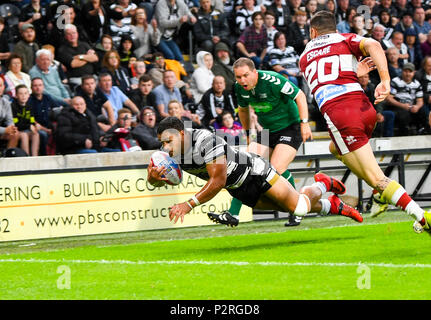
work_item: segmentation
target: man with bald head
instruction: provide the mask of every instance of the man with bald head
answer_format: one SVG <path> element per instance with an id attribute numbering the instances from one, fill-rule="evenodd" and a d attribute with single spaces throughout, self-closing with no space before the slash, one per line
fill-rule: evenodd
<path id="1" fill-rule="evenodd" d="M 100 144 L 99 141 L 100 137 L 96 117 L 87 109 L 85 101 L 81 96 L 75 96 L 71 101 L 71 107 L 64 108 L 59 115 L 57 121 L 57 149 L 62 154 L 91 153 L 95 153 L 99 151 Z"/>

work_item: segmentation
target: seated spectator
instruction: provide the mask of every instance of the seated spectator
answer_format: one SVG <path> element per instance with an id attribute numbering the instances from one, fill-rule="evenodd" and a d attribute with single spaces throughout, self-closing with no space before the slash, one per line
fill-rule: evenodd
<path id="1" fill-rule="evenodd" d="M 233 68 L 232 66 L 234 61 L 233 61 L 229 47 L 225 43 L 221 42 L 215 46 L 215 51 L 214 64 L 211 70 L 215 76 L 222 76 L 226 83 L 226 88 L 227 92 L 232 92 L 235 81 L 235 76 L 233 72 Z"/>
<path id="2" fill-rule="evenodd" d="M 152 18 L 150 25 L 147 21 L 147 16 L 145 10 L 142 8 L 138 8 L 135 15 L 132 20 L 132 24 L 131 28 L 133 35 L 135 46 L 134 54 L 138 59 L 145 58 L 149 54 L 151 54 L 152 48 L 158 46 L 160 42 L 161 37 L 161 33 L 158 27 L 157 20 Z"/>
<path id="3" fill-rule="evenodd" d="M 170 100 L 168 104 L 168 112 L 169 116 L 174 117 L 176 117 L 186 123 L 191 121 L 191 127 L 195 129 L 200 128 L 201 128 L 201 125 L 199 117 L 195 114 L 189 113 L 187 114 L 181 102 L 177 100 Z"/>
<path id="4" fill-rule="evenodd" d="M 144 150 L 153 150 L 161 148 L 161 144 L 157 137 L 156 114 L 155 109 L 150 106 L 145 106 L 141 111 L 139 115 L 139 122 L 132 132 L 132 136 L 137 140 L 140 146 Z"/>
<path id="5" fill-rule="evenodd" d="M 226 142 L 231 145 L 247 145 L 246 135 L 242 127 L 239 122 L 235 122 L 234 119 L 233 114 L 225 110 L 218 117 L 218 121 L 220 128 L 215 132 L 220 136 L 225 139 Z"/>
<path id="6" fill-rule="evenodd" d="M 369 74 L 365 74 L 358 78 L 360 84 L 365 93 L 376 110 L 377 113 L 376 118 L 377 122 L 376 127 L 373 133 L 380 137 L 390 137 L 394 136 L 394 124 L 395 116 L 394 111 L 386 110 L 385 105 L 385 101 L 378 104 L 374 104 L 375 98 L 374 96 L 375 86 L 370 80 Z"/>
<path id="7" fill-rule="evenodd" d="M 135 62 L 136 61 L 136 57 L 134 53 L 134 47 L 133 41 L 131 36 L 127 35 L 123 35 L 121 38 L 119 49 L 118 51 L 120 59 L 120 63 L 122 67 L 129 71 L 131 63 Z"/>
<path id="8" fill-rule="evenodd" d="M 390 40 L 383 40 L 382 45 L 382 46 L 385 50 L 388 48 L 394 47 L 397 48 L 400 55 L 399 57 L 401 64 L 407 63 L 409 58 L 408 49 L 407 45 L 404 42 L 404 35 L 403 33 L 398 31 L 393 31 L 392 35 Z"/>
<path id="9" fill-rule="evenodd" d="M 208 128 L 213 125 L 219 115 L 221 115 L 225 110 L 235 115 L 235 107 L 234 98 L 232 94 L 226 89 L 226 84 L 225 79 L 221 76 L 215 76 L 213 81 L 212 88 L 207 91 L 203 96 L 201 100 L 198 108 L 197 113 L 201 119 L 202 125 Z"/>
<path id="10" fill-rule="evenodd" d="M 395 122 L 397 123 L 398 133 L 399 136 L 406 136 L 411 133 L 416 134 L 418 130 L 412 127 L 416 126 L 420 128 L 426 126 L 427 116 L 425 113 L 426 109 L 424 108 L 423 93 L 422 87 L 419 81 L 414 79 L 415 71 L 415 66 L 411 63 L 404 64 L 401 78 L 397 77 L 391 80 L 391 93 L 386 99 L 388 105 L 388 109 L 394 111 L 395 115 Z M 409 126 L 412 125 L 411 130 L 409 132 Z"/>
<path id="11" fill-rule="evenodd" d="M 126 26 L 123 22 L 123 19 L 111 19 L 110 22 L 109 29 L 109 33 L 111 36 L 113 40 L 114 46 L 116 48 L 120 48 L 121 38 L 126 35 L 128 36 L 132 36 L 133 34 L 131 27 L 128 23 Z"/>
<path id="12" fill-rule="evenodd" d="M 39 152 L 39 143 L 40 143 L 38 130 L 37 129 L 33 111 L 29 105 L 28 102 L 30 96 L 30 92 L 28 88 L 24 85 L 18 85 L 16 88 L 16 97 L 13 101 L 11 106 L 12 110 L 13 118 L 15 125 L 18 129 L 20 136 L 20 148 L 24 150 L 28 155 L 34 156 L 38 156 Z"/>
<path id="13" fill-rule="evenodd" d="M 52 99 L 50 95 L 44 93 L 45 89 L 43 79 L 37 77 L 33 77 L 31 83 L 32 93 L 28 101 L 28 105 L 32 111 L 35 119 L 35 125 L 39 135 L 40 142 L 39 155 L 47 155 L 47 147 L 49 139 L 52 135 L 53 125 L 51 121 L 51 117 L 53 109 L 59 108 L 59 105 Z"/>
<path id="14" fill-rule="evenodd" d="M 21 56 L 13 52 L 10 56 L 8 63 L 8 71 L 5 75 L 5 81 L 7 85 L 7 94 L 12 97 L 16 97 L 16 87 L 19 85 L 25 85 L 31 91 L 31 85 L 30 76 L 26 73 L 22 72 L 22 60 Z"/>
<path id="15" fill-rule="evenodd" d="M 408 54 L 409 56 L 408 61 L 414 64 L 416 68 L 420 68 L 421 62 L 422 64 L 423 57 L 418 38 L 418 35 L 414 29 L 408 29 L 405 33 L 405 42 L 408 48 Z"/>
<path id="16" fill-rule="evenodd" d="M 362 14 L 357 14 L 353 17 L 352 21 L 351 32 L 359 35 L 363 37 L 369 37 L 368 32 L 365 28 L 365 20 Z"/>
<path id="17" fill-rule="evenodd" d="M 89 39 L 90 42 L 94 44 L 101 40 L 102 35 L 106 34 L 109 30 L 109 14 L 108 10 L 104 6 L 101 0 L 91 0 L 83 4 L 82 10 L 82 23 L 86 26 Z"/>
<path id="18" fill-rule="evenodd" d="M 161 117 L 164 118 L 169 116 L 168 111 L 168 105 L 169 101 L 174 100 L 182 101 L 181 97 L 181 93 L 179 89 L 175 86 L 178 80 L 176 77 L 175 72 L 171 70 L 166 70 L 163 74 L 163 83 L 156 87 L 153 91 L 156 97 L 157 108 L 159 112 Z"/>
<path id="19" fill-rule="evenodd" d="M 207 51 L 213 54 L 214 50 L 214 46 L 221 41 L 229 43 L 229 36 L 230 32 L 225 15 L 214 8 L 211 4 L 211 0 L 200 0 L 200 7 L 196 15 L 198 21 L 193 26 L 193 34 L 200 50 Z"/>
<path id="20" fill-rule="evenodd" d="M 431 30 L 427 35 L 427 40 L 420 44 L 421 48 L 422 56 L 425 57 L 431 55 Z"/>
<path id="21" fill-rule="evenodd" d="M 137 107 L 118 87 L 113 85 L 112 76 L 108 73 L 101 73 L 99 76 L 99 87 L 104 94 L 109 100 L 114 111 L 114 116 L 116 120 L 118 116 L 117 112 L 124 107 L 126 107 L 130 109 L 135 116 L 139 113 L 139 109 Z"/>
<path id="22" fill-rule="evenodd" d="M 274 38 L 276 33 L 279 32 L 274 25 L 275 23 L 275 18 L 276 20 L 275 14 L 271 11 L 267 10 L 265 14 L 264 24 L 267 34 L 267 41 L 268 39 L 267 48 L 267 52 L 269 52 L 274 46 Z"/>
<path id="23" fill-rule="evenodd" d="M 115 17 L 117 19 L 121 20 L 122 24 L 126 26 L 130 26 L 131 24 L 132 18 L 135 14 L 137 9 L 137 5 L 129 0 L 117 0 L 115 4 L 114 2 L 110 7 L 110 9 L 118 13 Z"/>
<path id="24" fill-rule="evenodd" d="M 272 69 L 272 70 L 281 74 L 287 78 L 298 87 L 299 84 L 300 70 L 298 66 L 299 57 L 292 46 L 286 46 L 287 41 L 285 36 L 282 32 L 278 32 L 275 37 L 274 41 L 276 46 L 268 53 L 269 57 L 269 65 Z"/>
<path id="25" fill-rule="evenodd" d="M 128 139 L 132 139 L 132 120 L 133 116 L 130 110 L 131 109 L 123 108 L 118 111 L 118 117 L 116 123 L 103 135 L 100 143 L 103 148 L 108 148 L 113 152 L 119 152 L 123 151 L 123 147 L 118 135 L 115 134 L 115 130 L 119 128 L 123 128 L 128 130 L 129 134 L 123 138 Z"/>
<path id="26" fill-rule="evenodd" d="M 162 52 L 164 56 L 168 59 L 176 60 L 183 64 L 184 60 L 182 53 L 175 40 L 175 36 L 178 32 L 182 24 L 189 22 L 192 24 L 196 23 L 196 19 L 190 11 L 183 1 L 169 0 L 159 0 L 155 7 L 155 16 L 159 26 L 162 36 L 159 45 L 157 49 Z"/>
<path id="27" fill-rule="evenodd" d="M 425 21 L 426 14 L 424 9 L 421 5 L 420 7 L 416 7 L 413 12 L 413 20 L 414 20 L 413 24 L 415 28 L 418 33 L 419 42 L 422 43 L 426 41 L 428 33 L 431 31 L 431 24 L 427 21 Z"/>
<path id="28" fill-rule="evenodd" d="M 192 75 L 192 91 L 195 101 L 199 102 L 202 96 L 205 92 L 211 88 L 213 82 L 214 76 L 213 72 L 211 70 L 213 66 L 213 58 L 211 53 L 205 51 L 201 51 L 197 53 L 196 59 L 198 67 Z"/>
<path id="29" fill-rule="evenodd" d="M 121 66 L 120 57 L 117 51 L 113 50 L 106 52 L 102 62 L 102 67 L 99 73 L 109 73 L 112 78 L 113 84 L 119 88 L 125 93 L 129 92 L 131 89 L 131 85 L 127 69 Z"/>
<path id="30" fill-rule="evenodd" d="M 260 68 L 262 62 L 267 52 L 267 34 L 265 29 L 263 25 L 264 19 L 262 12 L 257 11 L 252 16 L 253 24 L 246 28 L 240 36 L 236 45 L 239 52 L 242 56 L 250 58 L 256 66 L 256 68 Z"/>
<path id="31" fill-rule="evenodd" d="M 49 31 L 53 28 L 52 24 L 49 20 L 49 13 L 47 9 L 44 5 L 41 5 L 40 0 L 31 0 L 27 5 L 22 8 L 19 18 L 19 22 L 18 27 L 20 28 L 26 24 L 31 24 L 35 27 L 35 31 L 37 36 L 37 42 L 41 44 L 49 42 Z"/>
<path id="32" fill-rule="evenodd" d="M 153 81 L 155 87 L 163 83 L 163 75 L 166 70 L 170 70 L 175 72 L 176 79 L 180 80 L 187 77 L 187 73 L 182 65 L 176 60 L 169 59 L 165 59 L 164 55 L 160 52 L 153 53 L 153 61 L 152 68 L 148 72 Z"/>
<path id="33" fill-rule="evenodd" d="M 243 4 L 241 8 L 236 11 L 236 16 L 235 20 L 236 26 L 236 33 L 239 35 L 243 33 L 247 27 L 250 27 L 253 23 L 253 14 L 257 12 L 261 12 L 262 13 L 262 20 L 264 19 L 263 17 L 263 13 L 267 12 L 266 11 L 266 8 L 262 5 L 255 5 L 255 1 L 253 0 L 243 0 Z"/>
<path id="34" fill-rule="evenodd" d="M 29 74 L 31 78 L 41 78 L 44 83 L 45 93 L 51 96 L 51 97 L 57 104 L 61 105 L 70 104 L 70 96 L 68 91 L 62 82 L 58 73 L 56 69 L 52 67 L 52 55 L 50 51 L 46 49 L 41 49 L 36 52 L 36 64 L 30 70 Z"/>
<path id="35" fill-rule="evenodd" d="M 304 50 L 306 45 L 310 39 L 310 28 L 308 23 L 307 25 L 307 19 L 305 11 L 297 10 L 294 15 L 295 20 L 290 26 L 286 35 L 287 40 L 287 45 L 293 47 L 297 53 L 302 53 Z"/>
<path id="36" fill-rule="evenodd" d="M 409 11 L 407 11 L 403 13 L 403 14 L 400 21 L 396 24 L 394 28 L 394 32 L 396 31 L 401 32 L 404 34 L 404 38 L 406 35 L 406 31 L 410 29 L 413 29 L 417 34 L 417 31 L 413 23 L 413 13 Z"/>
<path id="37" fill-rule="evenodd" d="M 112 38 L 109 34 L 104 34 L 101 38 L 100 42 L 97 43 L 95 47 L 95 52 L 98 57 L 98 61 L 96 65 L 96 69 L 98 73 L 100 71 L 102 62 L 105 55 L 108 51 L 110 51 L 115 50 L 114 45 Z"/>
<path id="38" fill-rule="evenodd" d="M 51 67 L 57 71 L 63 84 L 64 84 L 70 95 L 71 92 L 67 82 L 69 82 L 65 72 L 65 68 L 59 61 L 55 59 L 55 47 L 49 44 L 47 44 L 42 46 L 42 49 L 46 49 L 50 51 L 51 53 Z"/>
<path id="39" fill-rule="evenodd" d="M 67 76 L 71 86 L 76 86 L 81 84 L 81 78 L 85 75 L 94 74 L 96 70 L 96 65 L 98 61 L 98 58 L 95 52 L 88 43 L 79 41 L 79 36 L 76 25 L 66 24 L 64 32 L 64 36 L 66 41 L 58 50 L 58 60 L 67 68 Z"/>
<path id="40" fill-rule="evenodd" d="M 307 0 L 305 3 L 305 7 L 307 14 L 307 21 L 311 21 L 310 20 L 315 13 L 316 13 L 318 8 L 318 4 L 317 0 Z"/>
<path id="41" fill-rule="evenodd" d="M 139 80 L 142 76 L 146 74 L 146 64 L 145 62 L 141 60 L 136 60 L 132 65 L 131 70 L 132 78 L 130 79 L 131 87 L 132 90 L 137 89 L 139 84 Z"/>
<path id="42" fill-rule="evenodd" d="M 6 142 L 6 148 L 16 148 L 19 142 L 20 136 L 18 129 L 14 123 L 10 99 L 6 96 L 4 94 L 5 87 L 5 83 L 2 77 L 0 77 L 0 141 Z"/>
<path id="43" fill-rule="evenodd" d="M 137 89 L 131 91 L 128 95 L 132 102 L 137 106 L 140 111 L 142 111 L 144 107 L 148 106 L 152 106 L 156 111 L 157 115 L 157 119 L 159 122 L 161 118 L 157 111 L 156 97 L 154 93 L 152 92 L 153 88 L 153 83 L 151 77 L 148 75 L 142 75 L 139 80 L 139 84 Z"/>
<path id="44" fill-rule="evenodd" d="M 0 17 L 0 71 L 3 75 L 6 71 L 6 63 L 10 56 L 11 55 L 8 37 L 8 32 L 5 28 L 5 21 L 3 17 Z"/>
<path id="45" fill-rule="evenodd" d="M 97 153 L 100 148 L 100 141 L 99 128 L 97 124 L 96 118 L 86 107 L 85 100 L 79 96 L 72 97 L 71 107 L 67 107 L 62 110 L 58 116 L 57 121 L 56 143 L 58 152 L 62 154 L 93 153 Z"/>
<path id="46" fill-rule="evenodd" d="M 415 73 L 415 79 L 420 82 L 423 89 L 424 97 L 424 104 L 423 108 L 425 108 L 423 112 L 429 115 L 431 107 L 431 56 L 426 56 L 423 61 L 421 68 Z M 430 134 L 431 132 L 429 123 L 422 129 L 418 130 L 418 134 Z"/>
<path id="47" fill-rule="evenodd" d="M 22 57 L 22 72 L 28 73 L 31 68 L 35 63 L 35 52 L 39 49 L 39 45 L 35 42 L 36 36 L 35 30 L 33 25 L 29 24 L 24 24 L 21 28 L 21 35 L 22 39 L 14 47 L 14 52 L 18 54 Z"/>
<path id="48" fill-rule="evenodd" d="M 401 77 L 402 69 L 402 64 L 400 64 L 399 53 L 398 49 L 394 47 L 390 48 L 389 47 L 386 51 L 387 60 L 388 64 L 388 68 L 391 80 L 397 77 Z"/>
<path id="49" fill-rule="evenodd" d="M 101 130 L 105 132 L 110 129 L 115 122 L 115 117 L 114 110 L 111 103 L 102 91 L 97 86 L 95 77 L 92 75 L 87 75 L 82 78 L 82 84 L 76 88 L 76 96 L 80 96 L 84 98 L 86 105 L 87 109 L 91 111 L 94 116 L 96 116 L 97 122 Z M 101 118 L 105 118 L 108 120 L 106 121 Z"/>
<path id="50" fill-rule="evenodd" d="M 293 12 L 290 12 L 288 5 L 282 2 L 284 1 L 282 0 L 274 0 L 271 5 L 267 6 L 267 12 L 272 11 L 275 15 L 275 23 L 274 25 L 277 30 L 286 33 L 288 29 L 288 26 L 291 24 L 292 20 L 291 14 L 292 16 Z"/>
<path id="51" fill-rule="evenodd" d="M 385 40 L 389 40 L 392 36 L 392 34 L 394 30 L 395 25 L 393 20 L 394 20 L 390 13 L 388 9 L 384 8 L 386 9 L 381 10 L 381 11 L 378 16 L 379 22 L 379 23 L 385 27 L 385 33 L 384 38 Z"/>
<path id="52" fill-rule="evenodd" d="M 346 11 L 346 20 L 343 20 L 339 22 L 336 26 L 338 32 L 341 33 L 351 33 L 352 31 L 353 17 L 357 15 L 357 11 L 355 7 L 351 6 L 350 5 Z"/>

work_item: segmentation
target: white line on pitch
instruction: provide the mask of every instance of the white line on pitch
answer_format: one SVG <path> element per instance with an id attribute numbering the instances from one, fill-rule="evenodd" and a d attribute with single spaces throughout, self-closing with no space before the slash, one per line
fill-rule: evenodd
<path id="1" fill-rule="evenodd" d="M 275 262 L 271 261 L 263 262 L 233 261 L 213 261 L 193 260 L 189 261 L 183 260 L 168 260 L 146 261 L 116 260 L 77 260 L 69 259 L 71 260 L 55 259 L 0 259 L 0 263 L 66 263 L 89 264 L 113 264 L 136 265 L 185 265 L 222 265 L 245 266 L 312 266 L 335 267 L 354 267 L 364 265 L 371 267 L 394 268 L 431 268 L 431 264 L 403 264 L 381 263 L 353 262 L 292 262 Z"/>

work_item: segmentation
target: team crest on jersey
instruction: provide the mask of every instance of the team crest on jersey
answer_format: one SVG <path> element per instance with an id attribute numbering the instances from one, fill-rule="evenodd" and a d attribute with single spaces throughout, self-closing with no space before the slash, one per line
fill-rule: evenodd
<path id="1" fill-rule="evenodd" d="M 259 94 L 259 98 L 264 99 L 268 98 L 267 97 L 267 94 L 265 93 L 261 93 L 263 94 Z"/>
<path id="2" fill-rule="evenodd" d="M 281 90 L 281 92 L 287 95 L 293 94 L 294 90 L 293 86 L 288 82 L 290 81 L 286 81 L 286 82 Z"/>
<path id="3" fill-rule="evenodd" d="M 357 142 L 356 138 L 353 136 L 348 136 L 345 138 L 348 145 L 350 145 L 355 142 Z"/>

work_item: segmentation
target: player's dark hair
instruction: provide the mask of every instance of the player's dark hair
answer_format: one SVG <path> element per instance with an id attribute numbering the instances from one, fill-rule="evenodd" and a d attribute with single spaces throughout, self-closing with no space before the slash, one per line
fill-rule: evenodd
<path id="1" fill-rule="evenodd" d="M 182 131 L 184 131 L 184 125 L 183 121 L 182 121 L 176 117 L 167 117 L 160 122 L 159 125 L 157 129 L 157 133 L 158 135 L 162 134 L 165 130 L 174 129 L 179 132 Z"/>
<path id="2" fill-rule="evenodd" d="M 316 29 L 319 34 L 322 34 L 336 32 L 336 23 L 334 14 L 329 11 L 328 11 L 323 10 L 318 12 L 311 18 L 310 23 L 310 28 L 312 28 Z"/>

